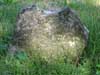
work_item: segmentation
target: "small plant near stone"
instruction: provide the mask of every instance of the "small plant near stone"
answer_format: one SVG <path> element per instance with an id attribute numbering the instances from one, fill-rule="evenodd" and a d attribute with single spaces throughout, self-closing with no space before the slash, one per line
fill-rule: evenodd
<path id="1" fill-rule="evenodd" d="M 100 64 L 95 65 L 97 66 L 96 75 L 100 75 Z"/>

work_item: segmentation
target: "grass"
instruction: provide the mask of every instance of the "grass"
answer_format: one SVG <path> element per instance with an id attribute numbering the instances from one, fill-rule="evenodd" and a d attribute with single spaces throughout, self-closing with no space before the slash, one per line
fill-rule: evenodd
<path id="1" fill-rule="evenodd" d="M 27 53 L 23 52 L 21 52 L 17 53 L 14 57 L 7 55 L 6 54 L 8 47 L 7 49 L 9 42 L 10 44 L 12 40 L 11 39 L 13 34 L 16 21 L 16 17 L 19 11 L 25 4 L 25 2 L 28 2 L 28 1 L 26 1 L 22 3 L 24 4 L 20 3 L 22 2 L 17 2 L 9 4 L 4 4 L 0 5 L 0 75 L 100 75 L 100 56 L 100 22 L 100 8 L 99 6 L 97 7 L 91 4 L 87 4 L 75 3 L 71 3 L 67 5 L 71 7 L 78 12 L 78 15 L 80 15 L 81 21 L 86 25 L 90 32 L 89 34 L 89 38 L 88 45 L 84 52 L 79 65 L 78 67 L 72 64 L 68 63 L 49 63 L 49 64 L 44 61 L 40 60 L 39 58 L 33 59 L 31 58 L 30 60 L 27 56 Z M 31 3 L 31 0 L 29 0 L 29 2 L 27 5 Z"/>

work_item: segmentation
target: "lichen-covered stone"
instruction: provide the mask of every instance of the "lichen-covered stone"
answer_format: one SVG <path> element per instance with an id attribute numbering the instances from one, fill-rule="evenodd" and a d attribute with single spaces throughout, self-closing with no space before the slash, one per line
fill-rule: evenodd
<path id="1" fill-rule="evenodd" d="M 83 26 L 83 25 L 78 17 L 73 10 L 67 7 L 62 9 L 48 10 L 40 9 L 33 5 L 33 6 L 22 10 L 18 17 L 17 24 L 16 23 L 16 28 L 14 36 L 14 44 L 18 46 L 20 48 L 27 49 L 25 50 L 31 49 L 33 54 L 39 56 L 49 62 L 51 61 L 60 60 L 70 60 L 70 61 L 74 60 L 76 61 L 82 53 L 85 47 L 86 47 L 88 36 L 88 32 L 85 26 Z"/>

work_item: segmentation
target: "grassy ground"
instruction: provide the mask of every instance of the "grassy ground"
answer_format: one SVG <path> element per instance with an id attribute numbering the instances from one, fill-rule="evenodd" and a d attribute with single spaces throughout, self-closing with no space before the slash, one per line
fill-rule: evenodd
<path id="1" fill-rule="evenodd" d="M 84 24 L 86 25 L 90 32 L 89 37 L 88 45 L 84 52 L 79 65 L 78 67 L 72 64 L 67 63 L 63 63 L 57 64 L 58 63 L 52 64 L 54 63 L 48 64 L 44 61 L 37 59 L 39 58 L 34 59 L 30 59 L 28 58 L 26 53 L 25 52 L 21 52 L 17 53 L 15 57 L 13 57 L 6 55 L 6 53 L 8 49 L 7 47 L 10 42 L 11 44 L 11 36 L 13 35 L 15 23 L 16 23 L 16 17 L 19 11 L 25 4 L 25 2 L 16 2 L 9 4 L 5 3 L 7 4 L 0 3 L 0 75 L 100 75 L 100 56 L 100 24 L 100 8 L 99 6 L 97 7 L 91 4 L 85 3 L 87 4 L 75 3 L 71 3 L 67 5 L 69 6 L 76 10 L 80 16 L 81 19 Z M 30 1 L 25 1 L 29 4 L 30 4 L 32 0 L 28 0 Z"/>

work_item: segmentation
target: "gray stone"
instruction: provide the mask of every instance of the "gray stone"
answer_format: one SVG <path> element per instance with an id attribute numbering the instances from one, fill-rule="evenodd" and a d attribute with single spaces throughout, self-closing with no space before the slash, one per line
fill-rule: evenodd
<path id="1" fill-rule="evenodd" d="M 86 27 L 84 26 L 80 20 L 80 18 L 76 15 L 75 11 L 68 7 L 66 7 L 62 9 L 53 9 L 46 10 L 37 8 L 34 4 L 33 6 L 23 9 L 19 15 L 17 21 L 15 33 L 13 38 L 14 44 L 20 48 L 27 50 L 27 53 L 30 50 L 32 54 L 32 55 L 36 55 L 39 56 L 49 62 L 57 60 L 62 61 L 66 59 L 66 60 L 71 61 L 77 61 L 77 60 L 81 55 L 83 51 L 87 44 L 88 36 L 88 31 Z"/>

